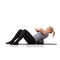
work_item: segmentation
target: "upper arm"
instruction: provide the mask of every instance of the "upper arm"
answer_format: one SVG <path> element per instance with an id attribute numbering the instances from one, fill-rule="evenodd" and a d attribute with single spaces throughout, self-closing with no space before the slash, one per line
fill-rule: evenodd
<path id="1" fill-rule="evenodd" d="M 46 35 L 46 31 L 45 30 L 41 28 L 39 31 L 42 32 L 43 35 Z"/>

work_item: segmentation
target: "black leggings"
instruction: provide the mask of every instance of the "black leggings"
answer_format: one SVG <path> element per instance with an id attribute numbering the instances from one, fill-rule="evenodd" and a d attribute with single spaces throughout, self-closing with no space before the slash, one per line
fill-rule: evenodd
<path id="1" fill-rule="evenodd" d="M 13 39 L 11 40 L 13 43 L 18 43 L 21 39 L 24 38 L 28 44 L 35 44 L 35 40 L 34 37 L 26 29 L 22 30 L 21 29 L 16 34 Z M 16 41 L 15 41 L 16 40 Z M 15 41 L 15 42 L 14 41 Z"/>

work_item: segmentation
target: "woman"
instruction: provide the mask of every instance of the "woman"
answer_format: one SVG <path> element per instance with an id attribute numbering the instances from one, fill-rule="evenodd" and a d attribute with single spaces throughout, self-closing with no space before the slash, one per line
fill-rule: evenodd
<path id="1" fill-rule="evenodd" d="M 16 34 L 12 40 L 6 43 L 7 44 L 9 44 L 18 45 L 19 41 L 23 38 L 27 41 L 28 44 L 43 44 L 45 42 L 42 40 L 48 37 L 50 33 L 53 33 L 53 37 L 55 34 L 54 29 L 50 26 L 45 30 L 41 28 L 40 29 L 36 28 L 35 31 L 38 33 L 33 36 L 25 29 L 23 30 L 20 29 Z"/>

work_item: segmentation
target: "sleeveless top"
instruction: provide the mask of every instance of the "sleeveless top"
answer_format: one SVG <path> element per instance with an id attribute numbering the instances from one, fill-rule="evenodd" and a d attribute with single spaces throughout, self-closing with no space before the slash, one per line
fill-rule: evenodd
<path id="1" fill-rule="evenodd" d="M 39 42 L 37 41 L 42 40 L 48 37 L 49 34 L 47 32 L 45 36 L 41 33 L 43 32 L 39 32 L 33 36 L 36 42 Z"/>

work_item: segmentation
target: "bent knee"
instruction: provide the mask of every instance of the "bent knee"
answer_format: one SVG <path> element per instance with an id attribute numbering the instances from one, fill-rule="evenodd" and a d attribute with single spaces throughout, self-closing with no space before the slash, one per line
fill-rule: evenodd
<path id="1" fill-rule="evenodd" d="M 24 31 L 27 31 L 25 28 Z"/>
<path id="2" fill-rule="evenodd" d="M 22 31 L 27 32 L 29 31 L 25 29 Z"/>
<path id="3" fill-rule="evenodd" d="M 22 31 L 22 29 L 17 30 L 20 31 Z"/>

